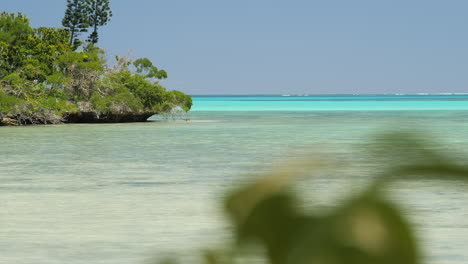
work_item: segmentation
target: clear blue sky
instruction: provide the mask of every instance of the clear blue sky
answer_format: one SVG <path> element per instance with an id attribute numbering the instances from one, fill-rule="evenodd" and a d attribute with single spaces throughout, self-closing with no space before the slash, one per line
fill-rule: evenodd
<path id="1" fill-rule="evenodd" d="M 266 0 L 165 0 L 110 0 L 114 15 L 111 22 L 100 30 L 100 46 L 107 50 L 110 58 L 132 51 L 132 58 L 148 57 L 159 67 L 169 72 L 169 78 L 161 83 L 169 89 L 177 89 L 190 94 L 264 94 L 379 93 L 468 92 L 468 0 L 414 0 L 341 0 L 290 0 L 286 1 Z M 2 2 L 1 8 L 9 12 L 22 12 L 30 17 L 33 26 L 60 26 L 66 4 L 66 0 L 15 0 Z"/>

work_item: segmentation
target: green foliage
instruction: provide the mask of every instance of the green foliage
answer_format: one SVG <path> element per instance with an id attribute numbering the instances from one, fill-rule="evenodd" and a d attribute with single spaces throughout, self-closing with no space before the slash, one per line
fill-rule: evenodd
<path id="1" fill-rule="evenodd" d="M 33 93 L 35 85 L 36 86 L 38 86 L 34 83 L 29 81 L 22 77 L 18 73 L 14 72 L 4 77 L 2 81 L 0 83 L 1 87 L 5 93 L 15 96 L 22 99 L 26 98 L 28 94 Z"/>
<path id="2" fill-rule="evenodd" d="M 87 49 L 77 52 L 70 50 L 60 55 L 54 62 L 56 69 L 60 72 L 67 74 L 71 74 L 72 71 L 76 69 L 80 70 L 87 69 L 100 73 L 104 70 L 105 62 L 103 58 L 103 50 L 91 44 L 85 48 Z"/>
<path id="3" fill-rule="evenodd" d="M 51 96 L 43 98 L 42 99 L 38 101 L 40 106 L 46 109 L 54 110 L 56 114 L 60 115 L 64 112 L 74 112 L 78 111 L 78 107 L 74 104 L 68 102 L 68 101 L 58 98 L 54 96 Z"/>
<path id="4" fill-rule="evenodd" d="M 191 96 L 187 95 L 182 92 L 175 90 L 171 91 L 168 91 L 165 96 L 165 100 L 163 101 L 169 102 L 172 104 L 172 108 L 176 107 L 180 107 L 185 111 L 189 111 L 191 108 L 192 104 L 192 100 Z"/>
<path id="5" fill-rule="evenodd" d="M 67 8 L 64 17 L 62 21 L 62 25 L 70 32 L 69 44 L 74 46 L 76 49 L 82 42 L 77 39 L 79 33 L 86 32 L 88 31 L 89 23 L 90 23 L 88 15 L 89 11 L 88 0 L 67 0 Z"/>
<path id="6" fill-rule="evenodd" d="M 65 90 L 66 84 L 70 83 L 71 79 L 61 72 L 53 72 L 51 75 L 47 76 L 47 77 L 44 83 L 44 89 L 49 95 L 50 96 L 54 96 L 58 98 L 65 99 L 67 99 L 66 91 Z"/>
<path id="7" fill-rule="evenodd" d="M 98 38 L 97 27 L 105 25 L 110 21 L 110 17 L 112 17 L 112 12 L 109 6 L 109 0 L 87 0 L 90 9 L 89 18 L 90 25 L 93 29 L 93 31 L 90 35 L 88 39 L 89 42 L 95 44 L 98 42 Z"/>
<path id="8" fill-rule="evenodd" d="M 190 96 L 178 91 L 168 91 L 155 80 L 167 77 L 167 75 L 164 70 L 159 70 L 148 58 L 142 58 L 132 61 L 117 57 L 119 68 L 106 76 L 102 81 L 104 87 L 103 90 L 109 90 L 109 87 L 116 87 L 120 84 L 133 94 L 140 101 L 143 108 L 157 112 L 169 112 L 175 108 L 178 107 L 185 111 L 189 111 L 192 104 L 192 100 Z M 135 67 L 133 73 L 129 67 L 131 65 Z"/>
<path id="9" fill-rule="evenodd" d="M 139 99 L 137 98 L 125 88 L 119 88 L 121 89 L 116 89 L 112 95 L 103 96 L 96 92 L 92 94 L 91 101 L 93 107 L 102 113 L 119 113 L 131 111 L 139 111 L 144 108 Z"/>
<path id="10" fill-rule="evenodd" d="M 0 41 L 0 78 L 4 77 L 3 76 L 7 75 L 10 70 L 9 46 L 6 42 Z"/>
<path id="11" fill-rule="evenodd" d="M 85 101 L 89 100 L 91 95 L 97 88 L 97 83 L 104 70 L 105 65 L 105 61 L 103 58 L 103 51 L 100 49 L 90 44 L 86 49 L 79 52 L 69 51 L 60 55 L 54 63 L 57 70 L 63 77 L 57 74 L 53 78 L 49 78 L 49 81 L 55 80 L 60 82 L 58 83 L 51 83 L 53 87 L 62 86 L 67 96 L 75 101 Z"/>
<path id="12" fill-rule="evenodd" d="M 405 263 L 410 264 L 417 263 L 418 255 L 415 239 L 407 223 L 395 206 L 383 198 L 379 196 L 366 193 L 351 200 L 328 215 L 307 214 L 297 209 L 297 203 L 292 194 L 280 189 L 267 194 L 252 204 L 235 194 L 228 200 L 228 209 L 237 220 L 236 224 L 239 244 L 249 245 L 249 240 L 260 243 L 266 247 L 269 261 L 274 264 L 291 263 L 322 263 L 326 264 L 353 263 L 359 264 L 386 263 Z M 242 192 L 242 195 L 254 196 L 250 192 L 257 192 L 263 188 L 269 188 L 271 182 L 260 184 L 246 192 Z M 251 206 L 245 216 L 237 213 L 234 208 Z"/>
<path id="13" fill-rule="evenodd" d="M 152 83 L 145 79 L 140 75 L 132 75 L 131 82 L 127 84 L 130 91 L 134 92 L 134 93 L 141 101 L 144 107 L 151 109 L 160 103 L 162 103 L 164 98 L 165 88 L 156 83 Z"/>
<path id="14" fill-rule="evenodd" d="M 167 78 L 167 73 L 163 70 L 158 70 L 149 59 L 145 58 L 141 58 L 134 61 L 133 64 L 136 68 L 136 72 L 143 75 L 146 78 L 150 78 L 163 79 Z"/>
<path id="15" fill-rule="evenodd" d="M 3 78 L 3 82 L 8 84 L 11 86 L 20 86 L 24 85 L 25 80 L 21 78 L 19 74 L 15 72 L 8 75 Z"/>
<path id="16" fill-rule="evenodd" d="M 33 33 L 33 30 L 30 25 L 29 20 L 27 17 L 20 13 L 14 14 L 15 13 L 0 12 L 0 42 L 3 42 L 9 45 L 18 45 L 22 41 L 29 35 Z"/>
<path id="17" fill-rule="evenodd" d="M 34 47 L 34 57 L 39 61 L 42 66 L 42 69 L 46 76 L 55 73 L 54 65 L 55 61 L 63 54 L 69 52 L 71 48 L 68 42 L 69 34 L 68 30 L 53 28 L 41 27 L 36 30 L 35 38 L 37 36 L 37 43 Z M 39 80 L 42 81 L 46 79 L 44 77 Z"/>
<path id="18" fill-rule="evenodd" d="M 33 30 L 30 26 L 29 19 L 19 12 L 18 14 L 2 12 L 0 16 L 0 78 L 13 72 L 17 68 L 23 65 L 25 59 L 27 59 L 30 54 L 25 47 L 25 43 L 33 32 Z"/>
<path id="19" fill-rule="evenodd" d="M 189 111 L 192 98 L 180 92 L 166 92 L 165 88 L 159 84 L 158 79 L 167 78 L 167 72 L 160 70 L 148 59 L 128 60 L 124 57 L 119 58 L 114 68 L 110 68 L 104 59 L 104 51 L 92 43 L 88 43 L 82 50 L 76 52 L 70 42 L 85 24 L 83 16 L 92 3 L 102 14 L 94 13 L 97 25 L 104 25 L 111 15 L 107 1 L 69 1 L 64 24 L 69 29 L 43 28 L 32 29 L 27 18 L 21 14 L 9 14 L 4 12 L 0 14 L 0 91 L 2 91 L 2 116 L 6 115 L 24 124 L 54 123 L 61 122 L 64 113 L 77 112 L 89 112 L 98 117 L 113 113 L 123 114 L 140 113 L 144 116 L 172 110 L 175 106 Z M 11 100 L 12 96 L 18 100 Z"/>
<path id="20" fill-rule="evenodd" d="M 13 111 L 15 104 L 16 106 L 19 102 L 19 98 L 18 100 L 17 97 L 6 95 L 1 89 L 0 91 L 0 115 L 1 117 L 2 113 L 10 113 Z"/>
<path id="21" fill-rule="evenodd" d="M 109 22 L 112 15 L 109 5 L 109 0 L 67 0 L 67 8 L 61 24 L 70 32 L 69 44 L 74 46 L 75 49 L 79 47 L 82 43 L 82 41 L 78 39 L 78 35 L 83 32 L 87 32 L 90 26 L 93 30 L 87 39 L 89 43 L 94 44 L 98 43 L 98 35 L 97 28 L 105 25 Z"/>
<path id="22" fill-rule="evenodd" d="M 163 99 L 163 95 L 165 92 L 165 88 L 156 83 L 153 83 L 145 78 L 141 75 L 137 74 L 132 74 L 128 71 L 124 71 L 115 75 L 119 83 L 120 83 L 140 100 L 144 108 L 153 109 L 157 104 L 162 103 Z"/>
<path id="23" fill-rule="evenodd" d="M 31 81 L 41 82 L 45 80 L 46 76 L 53 73 L 53 63 L 59 55 L 71 49 L 67 42 L 68 32 L 62 29 L 48 28 L 42 27 L 35 30 L 29 26 L 29 20 L 21 14 L 16 15 L 3 12 L 0 16 L 0 26 L 4 31 L 0 30 L 0 34 L 5 37 L 0 41 L 0 79 L 15 72 L 25 79 Z M 7 37 L 11 34 L 15 38 Z"/>

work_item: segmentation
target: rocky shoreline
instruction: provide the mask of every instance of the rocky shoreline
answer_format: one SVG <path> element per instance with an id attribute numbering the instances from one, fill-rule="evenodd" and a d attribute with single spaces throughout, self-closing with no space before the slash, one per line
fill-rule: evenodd
<path id="1" fill-rule="evenodd" d="M 64 113 L 62 118 L 58 117 L 52 119 L 50 118 L 46 119 L 39 116 L 32 116 L 26 119 L 20 119 L 19 116 L 0 116 L 0 126 L 9 126 L 32 125 L 55 124 L 59 124 L 63 123 L 67 124 L 74 123 L 118 123 L 141 122 L 146 122 L 148 118 L 158 113 L 152 111 L 138 112 L 132 112 L 110 113 L 100 114 L 91 110 L 86 112 L 82 112 Z"/>
<path id="2" fill-rule="evenodd" d="M 68 114 L 63 118 L 65 119 L 63 123 L 117 123 L 140 122 L 146 122 L 148 118 L 158 113 L 155 112 L 142 112 L 134 113 L 136 112 L 113 113 L 108 113 L 99 115 L 95 112 L 79 112 L 77 113 L 72 113 Z"/>

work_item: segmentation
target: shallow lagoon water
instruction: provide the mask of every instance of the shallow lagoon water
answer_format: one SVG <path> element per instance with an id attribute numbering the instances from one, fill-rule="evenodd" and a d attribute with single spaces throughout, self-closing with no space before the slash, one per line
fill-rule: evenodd
<path id="1" fill-rule="evenodd" d="M 333 206 L 337 201 L 333 194 L 360 188 L 378 168 L 372 159 L 365 154 L 369 138 L 382 130 L 429 130 L 431 139 L 441 144 L 440 150 L 456 156 L 461 153 L 468 157 L 466 150 L 468 145 L 468 101 L 462 96 L 451 98 L 440 98 L 356 98 L 365 100 L 344 101 L 339 98 L 320 99 L 329 106 L 317 109 L 316 100 L 299 101 L 292 97 L 257 97 L 194 97 L 195 106 L 189 116 L 191 121 L 152 122 L 132 124 L 79 124 L 50 126 L 0 127 L 0 263 L 144 263 L 154 257 L 162 257 L 167 253 L 176 252 L 183 257 L 190 258 L 199 250 L 229 239 L 229 228 L 220 209 L 219 197 L 241 180 L 252 178 L 254 174 L 282 161 L 311 153 L 318 153 L 336 163 L 334 171 L 320 175 L 315 179 L 301 181 L 299 187 L 304 192 L 305 202 Z M 424 240 L 425 255 L 429 263 L 467 263 L 468 257 L 465 248 L 468 243 L 468 227 L 465 222 L 468 211 L 468 195 L 463 185 L 438 182 L 413 182 L 395 184 L 392 197 L 399 202 L 417 228 L 418 236 Z M 249 109 L 243 102 L 263 104 L 261 109 Z M 222 103 L 232 106 L 226 112 L 212 106 Z M 361 104 L 361 108 L 343 110 L 349 102 Z M 419 105 L 420 109 L 399 108 L 402 102 L 406 105 Z"/>

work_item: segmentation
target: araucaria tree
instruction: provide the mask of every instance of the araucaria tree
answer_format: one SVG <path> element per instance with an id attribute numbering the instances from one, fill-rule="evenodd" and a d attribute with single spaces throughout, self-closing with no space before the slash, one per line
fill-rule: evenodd
<path id="1" fill-rule="evenodd" d="M 74 45 L 76 47 L 81 44 L 77 37 L 79 33 L 83 32 L 87 32 L 90 25 L 89 16 L 90 9 L 89 8 L 88 0 L 67 0 L 67 8 L 65 12 L 65 15 L 62 21 L 62 25 L 70 32 L 70 45 Z"/>
<path id="2" fill-rule="evenodd" d="M 87 0 L 89 7 L 90 12 L 89 15 L 89 24 L 93 29 L 93 31 L 88 38 L 88 41 L 94 44 L 98 43 L 98 38 L 97 27 L 100 26 L 106 25 L 109 20 L 110 22 L 110 17 L 112 17 L 112 12 L 109 6 L 109 0 Z"/>

